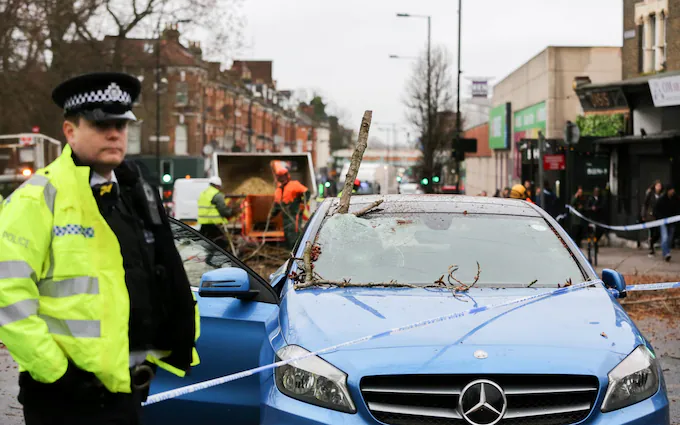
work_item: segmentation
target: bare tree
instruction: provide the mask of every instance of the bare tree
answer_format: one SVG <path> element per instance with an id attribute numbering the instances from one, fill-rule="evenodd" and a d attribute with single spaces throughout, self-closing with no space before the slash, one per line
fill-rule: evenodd
<path id="1" fill-rule="evenodd" d="M 427 51 L 422 53 L 414 67 L 412 75 L 407 85 L 404 103 L 407 109 L 407 118 L 422 136 L 416 147 L 422 152 L 422 156 L 419 173 L 423 177 L 431 177 L 435 170 L 436 155 L 438 151 L 450 150 L 453 133 L 445 112 L 451 111 L 455 99 L 451 59 L 449 52 L 441 47 L 435 47 L 431 53 L 431 65 L 428 70 Z M 431 86 L 430 99 L 430 108 L 428 108 L 428 97 L 427 92 L 428 80 Z M 432 123 L 432 131 L 428 132 L 428 123 Z M 429 185 L 426 190 L 431 191 L 433 186 Z M 430 110 L 431 116 L 428 120 L 428 110 Z M 431 134 L 431 138 L 427 134 Z"/>
<path id="2" fill-rule="evenodd" d="M 240 45 L 243 28 L 243 20 L 239 10 L 241 0 L 105 0 L 104 8 L 112 26 L 115 30 L 116 41 L 113 50 L 112 69 L 121 69 L 123 58 L 122 46 L 125 39 L 131 36 L 150 38 L 158 37 L 159 30 L 167 25 L 182 22 L 186 32 L 190 34 L 199 29 L 209 29 L 208 34 L 209 39 L 205 45 L 205 56 L 213 60 L 225 61 Z"/>

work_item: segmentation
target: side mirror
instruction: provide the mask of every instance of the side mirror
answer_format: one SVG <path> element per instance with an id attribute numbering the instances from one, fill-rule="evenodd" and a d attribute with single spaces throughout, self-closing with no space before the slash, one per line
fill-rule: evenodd
<path id="1" fill-rule="evenodd" d="M 627 294 L 626 293 L 626 286 L 625 281 L 622 275 L 614 270 L 608 269 L 603 269 L 602 274 L 602 280 L 607 288 L 615 289 L 618 293 L 617 298 L 625 298 Z"/>
<path id="2" fill-rule="evenodd" d="M 222 268 L 210 271 L 203 274 L 200 282 L 199 293 L 200 297 L 229 297 L 248 300 L 253 298 L 259 294 L 259 290 L 250 290 L 250 284 L 249 277 L 246 271 L 242 269 L 234 267 Z"/>

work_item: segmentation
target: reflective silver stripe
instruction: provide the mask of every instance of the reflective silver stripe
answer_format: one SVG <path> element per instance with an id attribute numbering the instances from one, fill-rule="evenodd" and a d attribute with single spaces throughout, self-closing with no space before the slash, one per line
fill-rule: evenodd
<path id="1" fill-rule="evenodd" d="M 36 174 L 22 184 L 17 190 L 17 191 L 23 187 L 30 185 L 44 187 L 44 195 L 46 204 L 52 214 L 54 213 L 54 206 L 57 192 L 55 187 L 51 183 L 48 178 L 42 175 Z"/>
<path id="2" fill-rule="evenodd" d="M 21 261 L 4 261 L 0 263 L 0 279 L 17 278 L 31 278 L 34 282 L 37 281 L 37 277 L 35 273 L 31 267 L 27 262 Z"/>
<path id="3" fill-rule="evenodd" d="M 100 337 L 100 321 L 94 320 L 64 320 L 41 314 L 38 316 L 46 322 L 50 333 L 54 334 L 85 338 L 95 338 Z"/>
<path id="4" fill-rule="evenodd" d="M 32 299 L 26 299 L 7 306 L 0 309 L 0 326 L 4 326 L 16 321 L 24 319 L 36 314 L 38 310 L 38 300 Z"/>
<path id="5" fill-rule="evenodd" d="M 39 292 L 41 296 L 56 297 L 54 298 L 65 297 L 74 295 L 91 294 L 95 295 L 99 293 L 98 280 L 96 277 L 83 276 L 57 281 L 50 279 L 46 279 L 39 282 L 38 285 Z"/>

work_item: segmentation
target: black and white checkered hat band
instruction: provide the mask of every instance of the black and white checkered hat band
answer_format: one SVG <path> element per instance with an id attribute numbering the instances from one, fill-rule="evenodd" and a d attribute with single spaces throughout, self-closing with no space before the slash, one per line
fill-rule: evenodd
<path id="1" fill-rule="evenodd" d="M 83 105 L 95 103 L 114 102 L 120 103 L 125 105 L 129 105 L 133 102 L 130 94 L 124 91 L 115 83 L 111 83 L 106 90 L 99 90 L 75 95 L 67 99 L 64 104 L 64 109 L 69 110 L 78 108 Z"/>

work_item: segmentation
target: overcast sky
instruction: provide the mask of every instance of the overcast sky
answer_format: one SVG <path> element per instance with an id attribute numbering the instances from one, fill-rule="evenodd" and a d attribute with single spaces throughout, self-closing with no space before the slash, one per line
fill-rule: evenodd
<path id="1" fill-rule="evenodd" d="M 425 49 L 427 37 L 427 19 L 396 18 L 397 12 L 432 16 L 432 45 L 444 45 L 452 54 L 454 79 L 456 70 L 458 2 L 454 0 L 244 0 L 243 12 L 246 19 L 245 46 L 241 55 L 243 59 L 270 59 L 274 61 L 273 73 L 279 89 L 306 89 L 319 91 L 334 107 L 344 110 L 347 124 L 357 129 L 364 110 L 373 109 L 373 123 L 406 125 L 402 101 L 405 86 L 414 61 L 389 59 L 390 54 L 414 56 Z M 462 51 L 462 97 L 469 96 L 466 77 L 487 76 L 500 80 L 549 45 L 598 46 L 620 46 L 622 42 L 622 0 L 463 0 Z"/>

